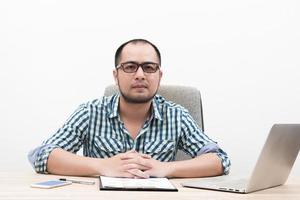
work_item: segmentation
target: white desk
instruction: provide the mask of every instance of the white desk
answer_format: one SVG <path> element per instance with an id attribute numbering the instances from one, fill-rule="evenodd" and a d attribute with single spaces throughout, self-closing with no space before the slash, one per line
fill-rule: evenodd
<path id="1" fill-rule="evenodd" d="M 180 183 L 191 179 L 171 179 L 171 182 L 178 188 L 179 192 L 142 192 L 136 191 L 132 192 L 124 191 L 99 191 L 99 182 L 98 178 L 78 177 L 67 177 L 71 179 L 86 180 L 92 180 L 96 181 L 96 185 L 88 185 L 76 184 L 50 189 L 43 189 L 31 188 L 30 185 L 32 183 L 44 181 L 52 179 L 57 179 L 65 176 L 45 175 L 37 174 L 31 170 L 26 172 L 0 172 L 0 199 L 10 200 L 11 199 L 21 199 L 42 200 L 46 199 L 69 200 L 87 200 L 91 199 L 100 200 L 131 200 L 135 199 L 142 200 L 159 200 L 163 199 L 172 200 L 203 200 L 218 199 L 222 200 L 231 199 L 243 199 L 266 200 L 300 200 L 300 178 L 296 178 L 290 177 L 290 178 L 285 185 L 278 187 L 249 194 L 238 194 L 223 192 L 186 188 L 182 187 Z"/>

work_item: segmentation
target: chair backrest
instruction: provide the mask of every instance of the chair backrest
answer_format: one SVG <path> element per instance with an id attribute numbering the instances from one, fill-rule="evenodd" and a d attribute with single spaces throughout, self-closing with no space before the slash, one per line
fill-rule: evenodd
<path id="1" fill-rule="evenodd" d="M 178 104 L 186 108 L 197 123 L 202 130 L 203 132 L 204 130 L 203 115 L 202 107 L 202 103 L 200 91 L 196 88 L 187 86 L 167 85 L 161 85 L 158 91 L 158 94 L 162 95 L 164 98 L 168 100 Z M 118 87 L 114 85 L 109 85 L 109 86 L 105 88 L 104 94 L 105 96 L 109 96 L 114 94 L 118 92 Z"/>
<path id="2" fill-rule="evenodd" d="M 189 112 L 200 128 L 204 131 L 203 115 L 202 106 L 201 96 L 200 91 L 196 88 L 188 86 L 168 85 L 161 85 L 158 91 L 158 95 L 159 94 L 162 96 L 167 100 L 171 101 L 180 105 L 186 108 Z M 115 85 L 109 85 L 109 86 L 105 88 L 104 94 L 105 96 L 109 96 L 119 92 L 118 87 Z M 176 158 L 176 160 L 183 160 L 188 158 L 190 158 L 183 153 L 184 152 L 179 151 L 178 152 Z"/>

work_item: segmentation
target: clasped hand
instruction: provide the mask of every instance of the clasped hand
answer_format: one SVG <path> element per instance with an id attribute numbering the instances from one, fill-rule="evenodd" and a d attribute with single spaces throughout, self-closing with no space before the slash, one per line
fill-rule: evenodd
<path id="1" fill-rule="evenodd" d="M 104 159 L 103 168 L 104 169 L 101 174 L 105 176 L 117 177 L 136 178 L 149 178 L 150 176 L 159 177 L 166 177 L 168 169 L 167 168 L 167 163 L 161 162 L 154 159 L 149 155 L 139 153 L 134 150 L 130 150 L 130 151 L 116 155 L 110 158 Z"/>

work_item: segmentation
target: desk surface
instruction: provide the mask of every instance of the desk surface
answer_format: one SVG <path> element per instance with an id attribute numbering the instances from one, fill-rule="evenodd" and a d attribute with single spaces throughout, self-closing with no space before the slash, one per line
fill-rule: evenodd
<path id="1" fill-rule="evenodd" d="M 37 174 L 31 171 L 22 173 L 6 172 L 0 172 L 0 199 L 10 200 L 11 199 L 36 199 L 40 200 L 47 199 L 55 199 L 64 200 L 68 199 L 72 200 L 81 199 L 93 199 L 101 200 L 105 199 L 114 200 L 130 200 L 134 199 L 145 200 L 158 200 L 162 199 L 177 200 L 175 199 L 185 200 L 206 199 L 204 200 L 215 199 L 246 199 L 281 200 L 300 199 L 300 178 L 294 178 L 290 177 L 286 184 L 282 186 L 248 194 L 238 194 L 206 190 L 187 188 L 181 186 L 180 183 L 192 179 L 171 179 L 171 182 L 178 188 L 178 192 L 142 192 L 136 191 L 132 192 L 124 191 L 99 191 L 99 182 L 97 178 L 83 177 L 68 177 L 66 178 L 81 180 L 92 180 L 96 181 L 96 185 L 88 185 L 76 184 L 50 189 L 43 189 L 31 188 L 30 184 L 37 182 L 61 178 L 65 176 L 45 175 Z"/>

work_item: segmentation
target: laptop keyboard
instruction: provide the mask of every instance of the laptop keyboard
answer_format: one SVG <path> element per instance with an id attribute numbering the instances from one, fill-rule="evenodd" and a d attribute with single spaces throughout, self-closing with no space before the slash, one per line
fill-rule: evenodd
<path id="1" fill-rule="evenodd" d="M 247 179 L 237 179 L 235 180 L 228 180 L 222 181 L 215 183 L 216 188 L 217 187 L 232 188 L 236 188 L 240 189 L 242 188 L 246 188 L 247 184 Z"/>

